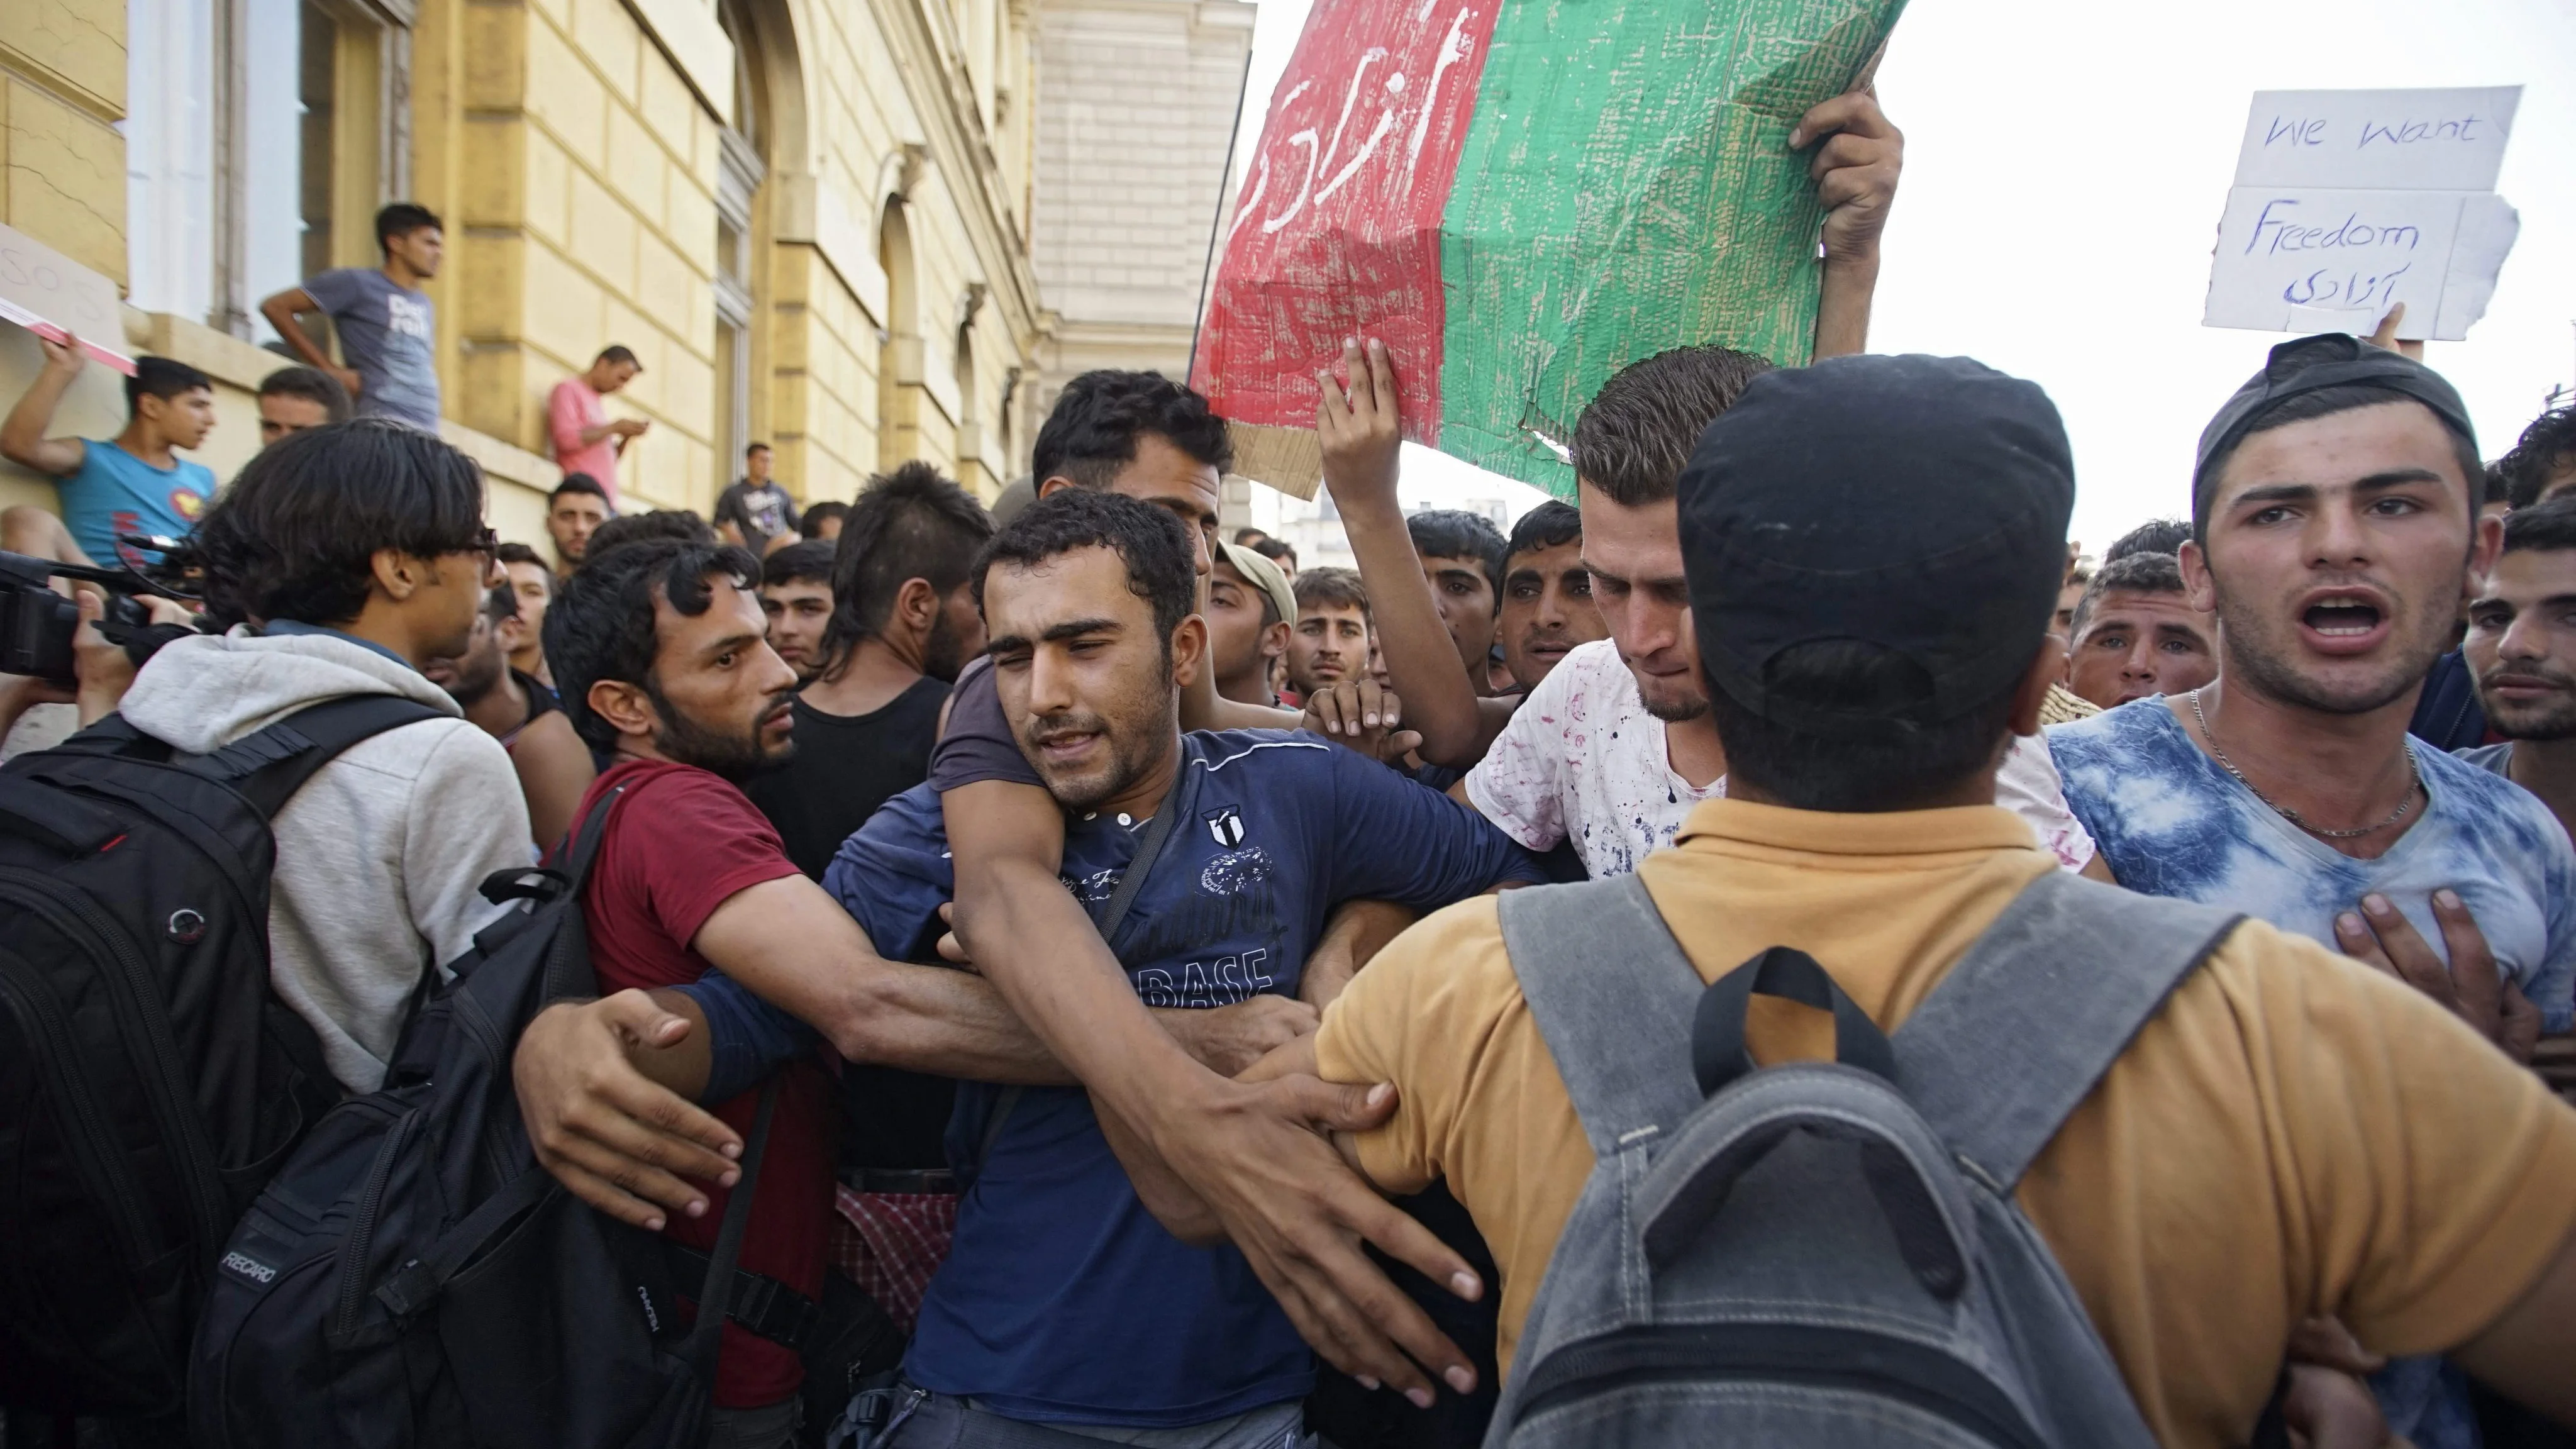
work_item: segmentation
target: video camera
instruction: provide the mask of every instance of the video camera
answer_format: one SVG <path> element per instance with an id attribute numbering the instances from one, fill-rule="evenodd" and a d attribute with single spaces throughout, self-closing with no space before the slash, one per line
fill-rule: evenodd
<path id="1" fill-rule="evenodd" d="M 107 593 L 99 632 L 110 641 L 122 645 L 138 668 L 163 644 L 192 632 L 187 626 L 155 624 L 141 597 L 153 596 L 193 602 L 196 596 L 184 590 L 197 571 L 196 561 L 184 541 L 132 534 L 119 541 L 159 553 L 162 561 L 145 569 L 82 566 L 0 551 L 0 673 L 34 675 L 65 687 L 77 683 L 73 642 L 80 622 L 76 601 L 52 589 L 50 580 L 57 577 L 95 584 Z"/>

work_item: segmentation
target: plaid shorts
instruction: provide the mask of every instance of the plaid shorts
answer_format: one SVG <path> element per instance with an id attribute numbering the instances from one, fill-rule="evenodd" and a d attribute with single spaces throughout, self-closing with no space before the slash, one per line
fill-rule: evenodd
<path id="1" fill-rule="evenodd" d="M 913 1331 L 931 1278 L 950 1251 L 960 1198 L 943 1193 L 862 1193 L 844 1184 L 835 1184 L 835 1219 L 828 1243 L 829 1263 L 871 1296 L 907 1335 Z"/>

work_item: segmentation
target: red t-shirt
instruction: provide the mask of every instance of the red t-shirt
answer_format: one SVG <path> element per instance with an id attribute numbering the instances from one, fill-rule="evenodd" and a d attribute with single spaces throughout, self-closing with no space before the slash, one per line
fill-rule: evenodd
<path id="1" fill-rule="evenodd" d="M 799 874 L 773 828 L 736 787 L 705 769 L 658 761 L 626 761 L 599 776 L 581 802 L 584 816 L 605 792 L 623 785 L 627 791 L 611 820 L 585 888 L 584 905 L 592 961 L 602 992 L 682 985 L 711 969 L 689 945 L 708 917 L 727 899 L 748 887 Z M 821 1296 L 832 1194 L 833 1093 L 821 1065 L 805 1061 L 785 1069 L 739 1265 L 779 1280 L 813 1299 Z M 713 1398 L 721 1408 L 756 1408 L 791 1396 L 801 1384 L 801 1365 L 794 1352 L 727 1323 Z M 727 1204 L 729 1192 L 708 1182 L 708 1210 L 698 1219 L 672 1215 L 665 1233 L 684 1245 L 711 1252 Z M 749 1139 L 759 1094 L 753 1090 L 711 1108 L 715 1115 Z"/>

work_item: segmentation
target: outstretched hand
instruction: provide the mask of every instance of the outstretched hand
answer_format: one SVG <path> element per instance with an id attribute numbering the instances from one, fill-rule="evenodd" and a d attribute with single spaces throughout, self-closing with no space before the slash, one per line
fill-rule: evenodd
<path id="1" fill-rule="evenodd" d="M 1481 1297 L 1485 1286 L 1462 1258 L 1411 1217 L 1387 1202 L 1341 1158 L 1325 1134 L 1364 1131 L 1383 1124 L 1397 1106 L 1393 1086 L 1335 1085 L 1299 1073 L 1272 1080 L 1228 1083 L 1223 1094 L 1189 1117 L 1191 1129 L 1155 1143 L 1155 1156 L 1170 1167 L 1151 1191 L 1139 1180 L 1140 1197 L 1175 1232 L 1202 1242 L 1220 1224 L 1303 1336 L 1326 1360 L 1371 1388 L 1383 1383 L 1427 1408 L 1435 1395 L 1425 1365 L 1458 1394 L 1473 1393 L 1477 1378 L 1469 1360 L 1362 1251 L 1370 1244 L 1469 1301 Z M 1204 1198 L 1178 1185 L 1185 1180 L 1214 1190 Z"/>
<path id="2" fill-rule="evenodd" d="M 731 1186 L 740 1174 L 734 1162 L 743 1145 L 731 1128 L 638 1070 L 628 1058 L 629 1045 L 669 1049 L 693 1029 L 690 1020 L 666 1010 L 644 991 L 628 989 L 597 1001 L 551 1005 L 529 1023 L 512 1057 L 512 1078 L 528 1135 L 539 1162 L 583 1202 L 632 1226 L 659 1232 L 672 1212 L 698 1218 L 707 1210 L 707 1195 L 684 1177 Z"/>

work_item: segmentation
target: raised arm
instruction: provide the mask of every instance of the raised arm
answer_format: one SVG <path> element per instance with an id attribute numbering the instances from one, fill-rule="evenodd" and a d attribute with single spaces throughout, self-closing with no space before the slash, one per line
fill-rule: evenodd
<path id="1" fill-rule="evenodd" d="M 85 459 L 85 444 L 78 438 L 50 438 L 46 436 L 61 400 L 86 363 L 78 339 L 69 335 L 60 343 L 38 334 L 46 361 L 36 380 L 0 424 L 0 457 L 50 477 L 66 477 L 80 470 Z"/>
<path id="2" fill-rule="evenodd" d="M 1870 89 L 1835 97 L 1811 109 L 1791 132 L 1788 145 L 1797 150 L 1821 141 L 1809 165 L 1820 203 L 1827 209 L 1822 232 L 1824 259 L 1813 351 L 1814 359 L 1864 352 L 1880 257 L 1879 241 L 1901 175 L 1903 136 L 1885 117 Z"/>
<path id="3" fill-rule="evenodd" d="M 1479 698 L 1444 623 L 1411 541 L 1398 499 L 1400 412 L 1396 377 L 1383 341 L 1347 344 L 1342 361 L 1349 380 L 1347 391 L 1327 370 L 1318 370 L 1317 429 L 1322 448 L 1324 483 L 1342 517 L 1365 587 L 1393 687 L 1404 702 L 1407 724 L 1422 736 L 1419 752 L 1424 761 L 1463 768 L 1476 762 L 1511 715 L 1511 703 Z"/>

